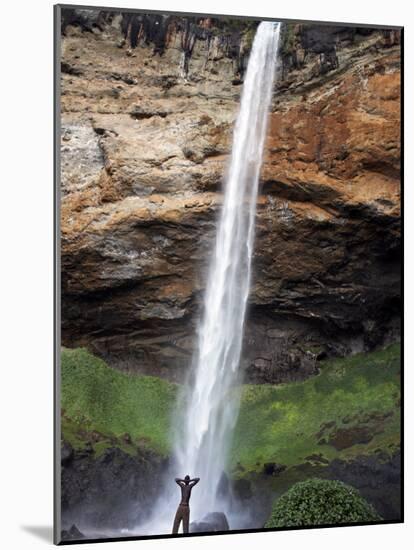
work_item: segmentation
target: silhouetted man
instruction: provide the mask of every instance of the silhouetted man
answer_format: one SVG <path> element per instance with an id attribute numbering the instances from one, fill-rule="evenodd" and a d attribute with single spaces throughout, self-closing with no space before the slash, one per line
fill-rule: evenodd
<path id="1" fill-rule="evenodd" d="M 200 478 L 190 479 L 190 475 L 186 475 L 184 479 L 175 478 L 175 482 L 180 486 L 181 490 L 181 501 L 178 507 L 174 520 L 173 529 L 172 533 L 174 534 L 178 533 L 178 531 L 181 521 L 183 522 L 183 532 L 188 534 L 189 530 L 189 517 L 190 515 L 189 502 L 191 495 L 192 488 L 199 482 Z"/>

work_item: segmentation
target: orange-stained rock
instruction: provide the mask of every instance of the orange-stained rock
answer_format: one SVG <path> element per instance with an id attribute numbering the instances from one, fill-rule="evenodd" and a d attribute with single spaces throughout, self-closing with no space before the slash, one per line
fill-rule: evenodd
<path id="1" fill-rule="evenodd" d="M 128 56 L 126 47 L 119 47 L 121 35 L 115 24 L 93 33 L 69 26 L 63 40 L 62 107 L 62 339 L 65 346 L 85 345 L 110 358 L 113 364 L 174 377 L 190 363 L 209 257 L 215 238 L 215 222 L 222 197 L 221 188 L 229 158 L 233 124 L 236 116 L 241 88 L 236 82 L 232 61 L 214 45 L 214 56 L 207 58 L 206 42 L 197 42 L 186 80 L 180 76 L 179 39 L 172 33 L 163 56 L 154 55 L 150 47 L 139 46 Z M 371 348 L 397 338 L 400 297 L 400 54 L 398 37 L 379 31 L 357 34 L 354 40 L 338 33 L 336 50 L 337 66 L 328 50 L 324 58 L 306 43 L 304 25 L 296 26 L 296 66 L 283 64 L 283 78 L 276 83 L 262 172 L 258 209 L 252 286 L 243 360 L 252 378 L 277 381 L 305 376 L 315 372 L 315 347 L 329 354 L 343 354 Z M 268 374 L 257 374 L 264 363 Z"/>

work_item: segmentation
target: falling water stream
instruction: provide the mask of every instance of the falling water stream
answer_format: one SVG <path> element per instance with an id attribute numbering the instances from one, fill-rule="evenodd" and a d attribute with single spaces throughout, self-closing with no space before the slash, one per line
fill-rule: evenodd
<path id="1" fill-rule="evenodd" d="M 251 277 L 251 263 L 253 250 L 257 193 L 269 110 L 271 102 L 281 23 L 263 22 L 257 28 L 244 81 L 240 107 L 234 131 L 230 165 L 224 188 L 224 200 L 218 224 L 215 247 L 209 268 L 203 314 L 198 333 L 198 345 L 189 382 L 186 388 L 177 422 L 171 475 L 182 477 L 186 474 L 200 477 L 200 483 L 194 488 L 191 500 L 191 520 L 197 520 L 210 511 L 226 511 L 226 504 L 218 491 L 220 480 L 225 469 L 239 407 L 240 389 L 239 367 L 245 316 Z M 161 519 L 168 517 L 168 533 L 179 497 L 178 487 L 172 481 L 156 507 L 152 531 L 164 532 Z"/>

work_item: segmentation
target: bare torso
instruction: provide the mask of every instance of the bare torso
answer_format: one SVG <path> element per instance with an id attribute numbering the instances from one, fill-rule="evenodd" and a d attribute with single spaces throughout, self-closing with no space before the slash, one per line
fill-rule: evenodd
<path id="1" fill-rule="evenodd" d="M 181 487 L 181 500 L 180 504 L 183 504 L 188 505 L 191 496 L 192 486 L 183 484 Z"/>
<path id="2" fill-rule="evenodd" d="M 177 478 L 175 481 L 180 486 L 181 490 L 181 500 L 180 504 L 183 505 L 189 505 L 189 502 L 191 495 L 192 488 L 198 483 L 199 479 L 200 478 L 197 478 L 190 480 L 188 484 L 183 480 Z"/>

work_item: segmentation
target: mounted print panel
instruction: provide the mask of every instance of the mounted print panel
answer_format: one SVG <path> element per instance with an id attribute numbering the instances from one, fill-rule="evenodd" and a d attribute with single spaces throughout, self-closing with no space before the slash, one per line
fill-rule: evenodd
<path id="1" fill-rule="evenodd" d="M 402 28 L 133 10 L 60 5 L 55 7 L 56 99 L 56 348 L 55 543 L 64 543 L 380 523 L 402 522 L 401 413 L 401 68 Z"/>

